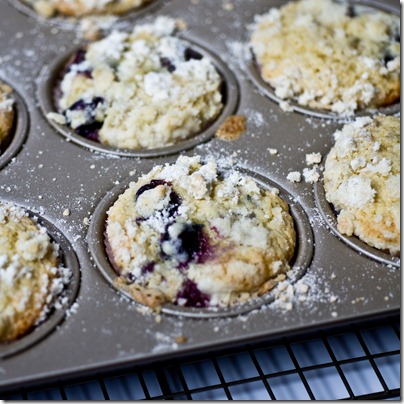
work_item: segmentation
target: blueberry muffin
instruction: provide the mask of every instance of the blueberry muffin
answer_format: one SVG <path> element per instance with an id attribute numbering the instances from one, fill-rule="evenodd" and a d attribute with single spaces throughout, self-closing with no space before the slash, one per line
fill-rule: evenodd
<path id="1" fill-rule="evenodd" d="M 279 281 L 284 279 L 295 250 L 296 234 L 287 203 L 280 198 L 276 189 L 269 190 L 260 188 L 254 180 L 231 167 L 219 169 L 213 159 L 202 163 L 199 156 L 191 157 L 180 156 L 175 163 L 156 167 L 131 184 L 108 211 L 105 236 L 107 252 L 111 263 L 119 275 L 114 282 L 117 287 L 129 293 L 136 301 L 153 308 L 169 303 L 185 307 L 225 307 L 244 302 L 261 295 L 272 289 Z"/>
<path id="2" fill-rule="evenodd" d="M 0 81 L 0 153 L 6 139 L 10 136 L 12 130 L 14 119 L 14 114 L 12 94 L 12 88 L 5 84 Z"/>
<path id="3" fill-rule="evenodd" d="M 56 15 L 60 15 L 72 17 L 78 17 L 95 15 L 114 14 L 123 14 L 129 11 L 137 8 L 151 1 L 152 0 L 23 0 L 31 6 L 39 14 L 45 17 L 51 17 Z"/>
<path id="4" fill-rule="evenodd" d="M 355 122 L 345 125 L 341 131 L 335 133 L 336 141 L 326 160 L 324 174 L 324 185 L 327 199 L 335 208 L 338 212 L 338 230 L 343 234 L 356 236 L 369 245 L 381 250 L 387 250 L 393 255 L 398 255 L 400 251 L 400 117 L 377 116 L 373 119 L 369 118 L 357 118 Z"/>
<path id="5" fill-rule="evenodd" d="M 22 209 L 8 203 L 0 203 L 0 344 L 15 340 L 28 332 L 36 325 L 44 320 L 56 298 L 62 291 L 70 276 L 70 271 L 60 266 L 58 258 L 58 245 L 51 241 L 44 228 L 35 223 Z"/>
<path id="6" fill-rule="evenodd" d="M 316 109 L 323 109 L 347 116 L 358 110 L 376 108 L 391 105 L 400 99 L 400 17 L 367 7 L 328 0 L 301 0 L 296 2 L 290 2 L 280 8 L 272 8 L 267 14 L 256 17 L 250 42 L 251 47 L 263 79 L 273 87 L 277 97 L 283 100 L 294 100 L 301 105 Z"/>
<path id="7" fill-rule="evenodd" d="M 114 32 L 104 39 L 93 43 L 77 53 L 68 67 L 60 84 L 60 89 L 57 103 L 60 115 L 51 114 L 49 117 L 67 125 L 80 135 L 116 148 L 132 149 L 164 147 L 185 139 L 200 131 L 209 123 L 217 117 L 223 107 L 221 91 L 222 80 L 211 61 L 190 47 L 189 43 L 174 36 L 177 21 L 164 17 L 159 17 L 151 24 L 136 26 L 132 33 Z"/>

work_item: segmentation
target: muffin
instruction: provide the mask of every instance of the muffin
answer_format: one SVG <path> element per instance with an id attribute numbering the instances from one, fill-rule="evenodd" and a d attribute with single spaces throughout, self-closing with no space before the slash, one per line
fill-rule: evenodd
<path id="1" fill-rule="evenodd" d="M 326 198 L 338 212 L 338 230 L 343 234 L 350 236 L 354 235 L 369 245 L 378 249 L 387 251 L 392 255 L 398 255 L 400 251 L 400 118 L 388 116 L 377 116 L 373 118 L 358 118 L 352 123 L 345 125 L 342 130 L 335 133 L 336 141 L 326 160 L 324 174 L 324 185 L 326 193 Z"/>
<path id="2" fill-rule="evenodd" d="M 94 0 L 23 0 L 24 2 L 29 4 L 37 13 L 45 17 L 51 17 L 55 15 L 59 15 L 71 17 L 79 17 L 95 15 L 116 14 L 123 14 L 129 11 L 137 8 L 151 1 L 152 0 L 104 0 L 100 1 Z"/>
<path id="3" fill-rule="evenodd" d="M 13 341 L 26 334 L 36 325 L 45 319 L 57 297 L 68 282 L 70 277 L 70 271 L 60 265 L 58 257 L 58 245 L 51 241 L 45 229 L 28 216 L 24 210 L 9 203 L 0 203 L 0 343 L 5 343 Z"/>
<path id="4" fill-rule="evenodd" d="M 390 105 L 398 101 L 400 97 L 400 22 L 399 17 L 373 8 L 328 0 L 301 0 L 296 2 L 290 2 L 280 8 L 271 8 L 267 14 L 256 17 L 250 42 L 251 47 L 263 79 L 273 87 L 276 96 L 283 100 L 292 100 L 301 105 L 316 109 L 326 110 L 342 115 L 352 115 L 356 110 L 378 108 Z"/>
<path id="5" fill-rule="evenodd" d="M 189 43 L 174 36 L 177 22 L 173 19 L 159 16 L 153 23 L 136 26 L 132 33 L 128 33 L 115 31 L 104 39 L 93 43 L 76 54 L 66 69 L 57 92 L 57 105 L 60 115 L 50 114 L 49 117 L 68 126 L 78 134 L 111 147 L 127 149 L 135 149 L 164 147 L 188 138 L 200 131 L 218 116 L 223 107 L 221 90 L 222 80 L 211 60 L 193 49 Z"/>
<path id="6" fill-rule="evenodd" d="M 184 307 L 226 307 L 245 302 L 269 291 L 280 281 L 284 279 L 295 250 L 296 236 L 294 225 L 287 203 L 278 196 L 278 189 L 262 189 L 252 178 L 243 174 L 233 167 L 219 168 L 213 160 L 202 162 L 200 156 L 190 157 L 180 156 L 175 163 L 157 166 L 134 182 L 119 197 L 107 213 L 105 237 L 107 254 L 111 263 L 118 274 L 114 285 L 130 294 L 137 301 L 154 309 L 168 303 Z"/>
<path id="7" fill-rule="evenodd" d="M 5 84 L 0 81 L 0 153 L 5 142 L 9 137 L 11 133 L 13 127 L 14 119 L 14 111 L 13 106 L 12 91 L 11 87 Z"/>

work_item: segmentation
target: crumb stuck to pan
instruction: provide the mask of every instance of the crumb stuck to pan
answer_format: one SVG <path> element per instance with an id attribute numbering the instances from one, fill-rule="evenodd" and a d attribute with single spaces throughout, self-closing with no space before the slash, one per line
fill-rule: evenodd
<path id="1" fill-rule="evenodd" d="M 239 139 L 246 131 L 246 117 L 243 115 L 234 115 L 228 117 L 220 126 L 216 132 L 216 137 L 223 140 L 231 141 Z"/>

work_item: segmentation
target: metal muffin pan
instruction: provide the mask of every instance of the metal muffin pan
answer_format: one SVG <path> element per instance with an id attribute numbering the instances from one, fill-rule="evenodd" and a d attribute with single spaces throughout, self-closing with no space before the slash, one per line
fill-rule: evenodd
<path id="1" fill-rule="evenodd" d="M 60 296 L 60 298 L 64 298 L 61 308 L 57 310 L 52 309 L 46 319 L 28 333 L 16 341 L 4 344 L 0 344 L 0 360 L 16 354 L 24 350 L 29 348 L 52 332 L 58 324 L 62 322 L 66 315 L 66 311 L 71 307 L 75 300 L 79 289 L 80 281 L 80 271 L 78 261 L 74 251 L 70 243 L 58 229 L 51 223 L 36 213 L 25 209 L 31 218 L 35 219 L 39 225 L 43 226 L 47 231 L 52 241 L 57 243 L 60 247 L 59 256 L 60 263 L 66 268 L 70 268 L 72 274 L 69 283 Z M 0 202 L 12 202 L 12 200 L 1 199 Z"/>
<path id="2" fill-rule="evenodd" d="M 243 174 L 251 177 L 264 188 L 269 189 L 275 187 L 280 191 L 279 195 L 283 200 L 287 201 L 290 207 L 290 212 L 296 224 L 297 244 L 294 258 L 291 267 L 294 276 L 289 280 L 294 283 L 303 276 L 311 262 L 314 242 L 309 221 L 303 209 L 294 201 L 292 196 L 282 189 L 276 184 L 261 175 L 251 172 L 246 169 L 239 169 Z M 128 176 L 127 180 L 123 181 L 109 192 L 103 199 L 94 212 L 94 219 L 90 225 L 87 239 L 91 253 L 98 268 L 113 288 L 114 286 L 114 279 L 118 276 L 110 263 L 105 250 L 104 236 L 106 228 L 105 225 L 107 218 L 107 211 L 115 202 L 119 195 L 123 193 L 134 179 Z M 208 318 L 229 316 L 233 316 L 246 313 L 274 301 L 276 288 L 258 298 L 253 299 L 249 302 L 228 308 L 199 308 L 183 307 L 170 304 L 163 306 L 162 311 L 164 313 L 193 318 Z M 126 294 L 130 299 L 130 294 Z"/>
<path id="3" fill-rule="evenodd" d="M 191 41 L 187 41 L 192 49 L 209 58 L 221 76 L 223 81 L 222 88 L 222 94 L 224 102 L 224 106 L 218 117 L 213 121 L 207 124 L 203 130 L 187 139 L 178 142 L 172 145 L 159 148 L 145 149 L 131 149 L 114 148 L 86 138 L 77 134 L 65 125 L 61 125 L 50 119 L 49 123 L 63 135 L 75 142 L 90 149 L 120 156 L 131 157 L 154 157 L 173 154 L 177 154 L 184 150 L 190 149 L 212 138 L 218 128 L 228 116 L 235 112 L 238 101 L 238 88 L 236 80 L 233 74 L 218 56 L 214 55 L 206 49 Z M 37 94 L 39 103 L 45 116 L 50 112 L 57 112 L 54 103 L 54 92 L 57 87 L 61 73 L 71 57 L 80 48 L 75 48 L 56 60 L 52 65 L 44 67 L 39 77 Z M 181 39 L 187 40 L 185 36 Z"/>
<path id="4" fill-rule="evenodd" d="M 114 155 L 108 152 L 91 150 L 87 145 L 81 145 L 60 134 L 47 120 L 38 102 L 36 82 L 44 68 L 83 43 L 76 30 L 58 26 L 54 22 L 30 17 L 20 12 L 8 2 L 0 2 L 1 27 L 0 76 L 14 88 L 24 101 L 28 112 L 21 127 L 27 128 L 27 136 L 20 151 L 0 171 L 0 200 L 9 200 L 35 212 L 61 232 L 73 249 L 81 269 L 80 286 L 75 303 L 76 310 L 43 338 L 0 361 L 0 391 L 42 382 L 104 370 L 121 368 L 172 357 L 219 349 L 369 318 L 377 318 L 397 313 L 400 308 L 400 270 L 395 265 L 382 263 L 350 247 L 333 233 L 316 203 L 313 183 L 289 183 L 285 178 L 290 171 L 302 171 L 307 153 L 318 152 L 325 156 L 334 143 L 333 133 L 344 124 L 337 119 L 321 119 L 294 112 L 283 112 L 277 103 L 260 93 L 251 81 L 247 68 L 248 54 L 243 45 L 248 35 L 245 27 L 252 23 L 255 14 L 263 14 L 271 7 L 287 3 L 279 0 L 199 0 L 159 0 L 159 9 L 151 9 L 140 17 L 131 14 L 118 21 L 120 28 L 131 30 L 134 23 L 149 22 L 161 14 L 181 18 L 189 25 L 184 35 L 186 39 L 220 58 L 235 78 L 238 94 L 235 113 L 245 115 L 247 119 L 247 132 L 237 141 L 227 142 L 214 137 L 180 154 L 219 158 L 231 157 L 238 166 L 254 174 L 262 186 L 275 184 L 291 205 L 299 235 L 299 248 L 312 237 L 313 249 L 302 254 L 311 263 L 294 284 L 296 297 L 292 299 L 293 307 L 286 308 L 278 298 L 242 314 L 203 318 L 189 317 L 182 313 L 163 312 L 159 315 L 145 313 L 140 306 L 113 288 L 102 272 L 103 266 L 98 264 L 102 244 L 101 233 L 106 207 L 129 182 L 155 165 L 175 161 L 178 154 L 143 157 Z M 310 286 L 307 295 L 300 296 L 298 287 L 301 283 Z M 399 13 L 398 2 L 392 0 L 378 3 L 387 4 Z M 70 215 L 63 216 L 65 209 L 70 209 Z"/>

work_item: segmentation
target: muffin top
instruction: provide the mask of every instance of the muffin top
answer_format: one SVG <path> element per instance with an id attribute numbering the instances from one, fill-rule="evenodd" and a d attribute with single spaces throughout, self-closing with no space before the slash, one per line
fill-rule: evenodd
<path id="1" fill-rule="evenodd" d="M 22 0 L 32 6 L 37 13 L 45 17 L 52 17 L 56 15 L 60 15 L 72 17 L 77 17 L 108 14 L 122 14 L 127 12 L 151 1 L 152 0 Z"/>
<path id="2" fill-rule="evenodd" d="M 5 84 L 0 81 L 0 151 L 1 149 L 1 145 L 10 134 L 13 126 L 14 118 L 14 114 L 13 105 L 14 101 L 12 98 L 12 91 L 11 87 Z"/>
<path id="3" fill-rule="evenodd" d="M 327 110 L 343 115 L 353 114 L 357 110 L 368 108 L 376 108 L 393 104 L 400 99 L 400 17 L 368 7 L 335 2 L 331 0 L 301 0 L 296 2 L 290 2 L 280 8 L 271 8 L 267 14 L 256 17 L 250 42 L 251 47 L 262 76 L 274 89 L 276 96 L 284 100 L 294 100 L 300 105 Z"/>
<path id="4" fill-rule="evenodd" d="M 45 228 L 41 227 L 22 209 L 10 203 L 0 203 L 0 343 L 10 342 L 22 336 L 28 332 L 36 325 L 45 319 L 55 300 L 69 280 L 71 271 L 61 266 L 58 257 L 58 245 L 50 240 Z"/>
<path id="5" fill-rule="evenodd" d="M 212 159 L 202 163 L 200 156 L 190 157 L 181 156 L 175 163 L 158 166 L 132 183 L 108 211 L 106 226 L 106 249 L 110 260 L 119 275 L 115 282 L 118 287 L 130 293 L 135 300 L 151 307 L 157 307 L 165 303 L 193 307 L 223 307 L 245 302 L 270 290 L 280 281 L 284 279 L 294 252 L 296 237 L 293 221 L 287 203 L 278 196 L 278 189 L 263 189 L 250 177 L 231 167 L 219 168 Z"/>
<path id="6" fill-rule="evenodd" d="M 327 200 L 332 203 L 338 212 L 338 228 L 341 233 L 349 235 L 355 235 L 371 246 L 383 250 L 387 250 L 393 255 L 400 253 L 400 118 L 388 116 L 377 116 L 373 119 L 369 118 L 357 118 L 355 122 L 345 125 L 342 130 L 335 133 L 336 142 L 329 154 L 325 163 L 324 184 Z"/>
<path id="7" fill-rule="evenodd" d="M 176 30 L 177 20 L 165 17 L 158 17 L 153 23 L 136 26 L 132 33 L 128 33 L 115 31 L 104 39 L 93 43 L 76 54 L 68 66 L 60 85 L 61 96 L 58 100 L 58 108 L 61 115 L 56 116 L 56 120 L 65 123 L 77 133 L 88 138 L 116 148 L 134 149 L 163 147 L 187 138 L 202 130 L 206 125 L 217 117 L 223 107 L 221 91 L 222 80 L 211 60 L 193 49 L 189 43 L 173 35 Z M 55 119 L 55 115 L 48 116 Z"/>

